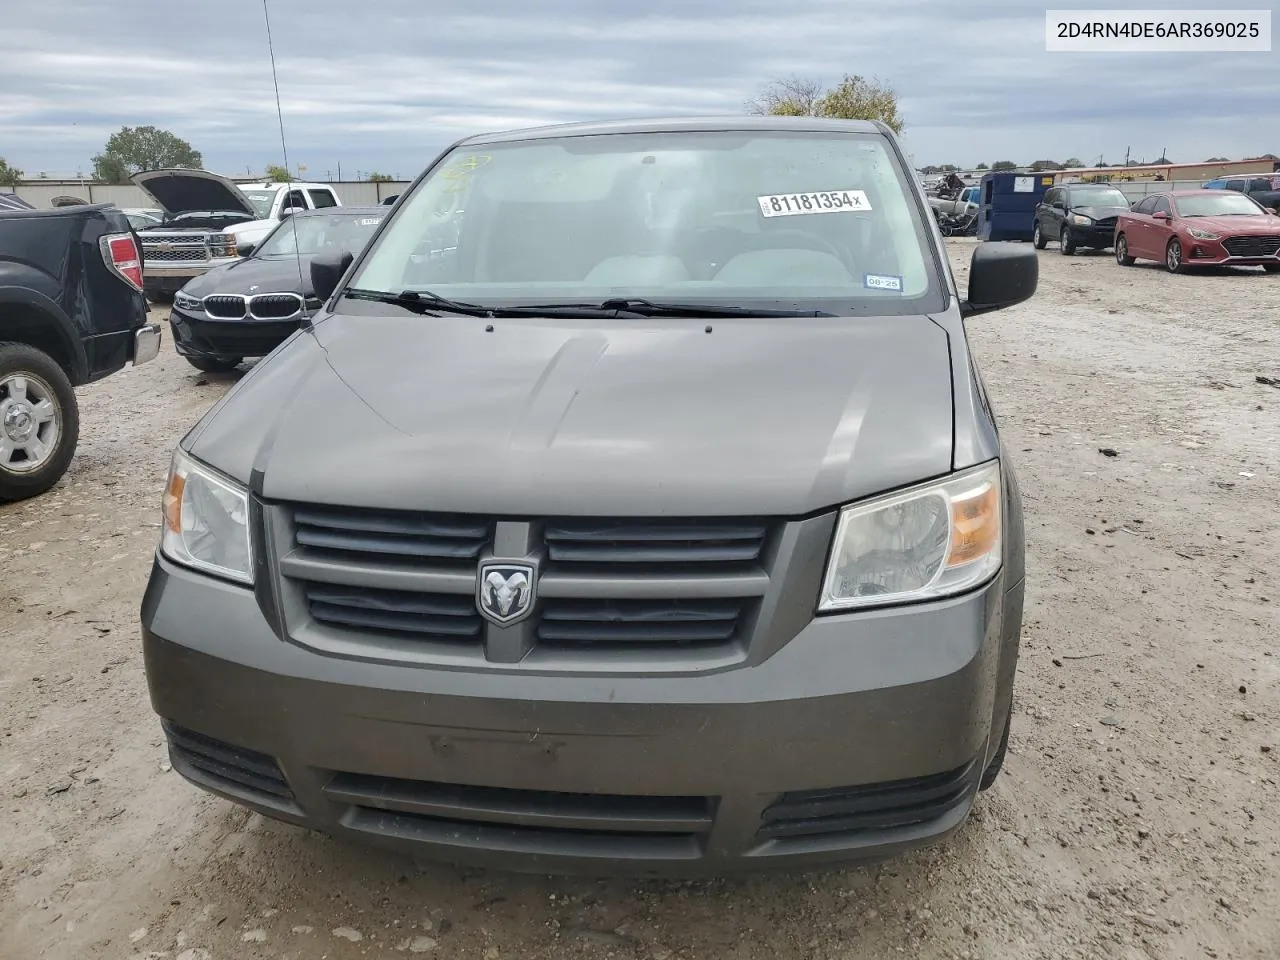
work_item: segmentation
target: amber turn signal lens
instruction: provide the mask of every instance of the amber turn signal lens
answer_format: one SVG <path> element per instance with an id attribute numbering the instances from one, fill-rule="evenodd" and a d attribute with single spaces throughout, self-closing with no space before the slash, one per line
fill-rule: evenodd
<path id="1" fill-rule="evenodd" d="M 991 484 L 987 484 L 970 496 L 952 501 L 952 542 L 948 566 L 955 567 L 982 558 L 991 552 L 1000 540 L 1000 509 L 998 488 Z"/>
<path id="2" fill-rule="evenodd" d="M 170 474 L 163 500 L 163 511 L 164 521 L 169 531 L 175 534 L 181 534 L 181 508 L 185 484 L 185 476 L 174 469 Z"/>

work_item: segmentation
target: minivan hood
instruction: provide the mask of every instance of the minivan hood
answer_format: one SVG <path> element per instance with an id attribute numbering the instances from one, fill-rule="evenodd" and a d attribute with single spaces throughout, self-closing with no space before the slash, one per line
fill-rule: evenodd
<path id="1" fill-rule="evenodd" d="M 301 334 L 239 384 L 188 438 L 192 455 L 244 483 L 261 470 L 255 485 L 268 500 L 516 516 L 796 516 L 947 473 L 952 463 L 953 399 L 947 332 L 926 317 L 714 321 L 662 320 L 494 320 L 458 317 L 336 315 Z"/>
<path id="2" fill-rule="evenodd" d="M 248 218 L 257 218 L 257 211 L 248 199 L 231 180 L 206 171 L 190 169 L 165 169 L 135 174 L 131 179 L 134 184 L 142 189 L 170 215 L 198 211 L 244 211 Z"/>

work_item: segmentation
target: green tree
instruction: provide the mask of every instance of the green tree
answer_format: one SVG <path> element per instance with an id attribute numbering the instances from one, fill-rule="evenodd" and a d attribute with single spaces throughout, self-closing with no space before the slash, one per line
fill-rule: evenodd
<path id="1" fill-rule="evenodd" d="M 990 169 L 995 172 L 1006 171 L 1012 171 L 1017 169 L 1017 165 L 1015 162 L 1007 160 L 993 162 Z"/>
<path id="2" fill-rule="evenodd" d="M 371 172 L 366 179 L 370 182 L 393 182 L 394 178 L 388 174 L 377 172 Z"/>
<path id="3" fill-rule="evenodd" d="M 175 167 L 198 169 L 202 167 L 202 156 L 189 143 L 170 132 L 151 126 L 141 126 L 136 128 L 124 127 L 109 138 L 102 153 L 93 157 L 95 176 L 101 180 L 113 183 L 125 182 L 133 175 L 139 172 Z"/>
<path id="4" fill-rule="evenodd" d="M 1216 156 L 1210 158 L 1203 162 L 1208 163 L 1225 163 L 1230 162 L 1229 158 Z"/>
<path id="5" fill-rule="evenodd" d="M 1038 160 L 1031 163 L 1030 170 L 1034 172 L 1055 171 L 1063 169 L 1063 165 L 1053 160 Z"/>
<path id="6" fill-rule="evenodd" d="M 756 115 L 803 116 L 881 121 L 896 133 L 901 133 L 904 123 L 898 111 L 897 93 L 885 83 L 858 75 L 847 75 L 834 87 L 825 91 L 819 81 L 797 77 L 772 81 L 756 99 L 748 103 L 747 110 Z"/>
<path id="7" fill-rule="evenodd" d="M 1063 169 L 1082 168 L 1085 166 L 1082 160 L 1076 157 L 1071 157 L 1063 162 Z"/>
<path id="8" fill-rule="evenodd" d="M 25 177 L 23 171 L 10 165 L 5 158 L 0 157 L 0 185 L 13 187 Z"/>
<path id="9" fill-rule="evenodd" d="M 293 177 L 285 167 L 278 165 L 268 164 L 265 169 L 265 177 L 268 181 L 282 183 L 292 182 Z"/>
<path id="10" fill-rule="evenodd" d="M 975 169 L 978 170 L 985 170 L 983 171 L 990 169 L 986 163 L 979 163 Z"/>

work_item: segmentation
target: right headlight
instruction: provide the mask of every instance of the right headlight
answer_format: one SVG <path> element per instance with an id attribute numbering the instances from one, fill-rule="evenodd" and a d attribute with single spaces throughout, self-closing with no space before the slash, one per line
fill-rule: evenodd
<path id="1" fill-rule="evenodd" d="M 179 450 L 174 455 L 163 503 L 162 553 L 175 562 L 209 573 L 246 584 L 253 583 L 253 566 L 249 527 L 248 493 L 245 488 L 207 468 Z"/>
<path id="2" fill-rule="evenodd" d="M 178 290 L 174 297 L 174 305 L 176 308 L 190 311 L 198 311 L 203 309 L 203 303 L 202 298 L 195 297 Z"/>
<path id="3" fill-rule="evenodd" d="M 1002 492 L 999 460 L 933 482 L 848 506 L 841 511 L 818 607 L 823 612 L 931 599 L 963 592 L 989 580 L 1002 563 Z"/>

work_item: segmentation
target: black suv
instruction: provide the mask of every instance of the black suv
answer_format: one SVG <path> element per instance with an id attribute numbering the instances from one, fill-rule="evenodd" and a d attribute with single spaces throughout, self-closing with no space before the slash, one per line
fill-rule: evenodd
<path id="1" fill-rule="evenodd" d="M 1080 247 L 1102 250 L 1112 246 L 1118 214 L 1130 211 L 1130 202 L 1119 189 L 1107 184 L 1071 184 L 1048 189 L 1035 211 L 1033 242 L 1036 249 L 1044 249 L 1049 240 L 1058 240 L 1062 254 L 1071 255 Z"/>

